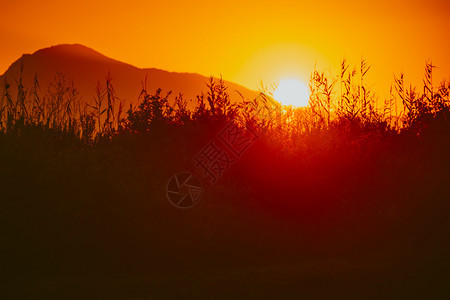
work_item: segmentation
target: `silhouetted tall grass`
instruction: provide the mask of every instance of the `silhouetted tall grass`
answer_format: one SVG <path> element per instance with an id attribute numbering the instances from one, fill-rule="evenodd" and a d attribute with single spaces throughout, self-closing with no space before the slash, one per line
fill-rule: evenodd
<path id="1" fill-rule="evenodd" d="M 212 76 L 207 84 L 207 95 L 199 94 L 196 99 L 197 104 L 193 111 L 189 110 L 182 94 L 176 96 L 172 101 L 170 91 L 164 96 L 161 89 L 150 95 L 144 83 L 140 99 L 141 103 L 130 108 L 124 116 L 123 112 L 124 102 L 117 97 L 110 74 L 105 77 L 103 86 L 100 81 L 95 89 L 95 95 L 92 101 L 86 102 L 80 99 L 78 92 L 72 81 L 59 72 L 43 94 L 36 74 L 32 88 L 24 87 L 21 76 L 16 82 L 17 95 L 11 95 L 11 84 L 5 79 L 0 110 L 0 128 L 4 133 L 11 132 L 20 125 L 37 125 L 64 131 L 69 131 L 85 142 L 92 142 L 96 136 L 113 136 L 123 126 L 132 131 L 147 130 L 151 123 L 184 124 L 191 122 L 207 122 L 217 120 L 234 120 L 243 125 L 250 124 L 271 135 L 286 138 L 319 130 L 327 130 L 336 126 L 346 126 L 350 129 L 360 127 L 399 131 L 411 129 L 418 122 L 428 117 L 434 117 L 449 108 L 449 82 L 443 81 L 437 88 L 433 87 L 433 65 L 426 63 L 422 94 L 418 93 L 414 87 L 405 88 L 404 74 L 394 78 L 395 94 L 391 92 L 389 98 L 385 99 L 382 107 L 377 107 L 375 94 L 366 87 L 364 79 L 370 68 L 365 60 L 361 60 L 359 70 L 350 68 L 344 59 L 338 79 L 334 79 L 316 70 L 312 72 L 310 83 L 310 98 L 308 107 L 285 107 L 275 102 L 267 90 L 261 90 L 260 96 L 254 99 L 231 99 L 222 80 L 215 80 Z M 403 104 L 403 110 L 399 113 L 397 102 Z M 338 83 L 340 87 L 340 93 L 335 89 Z"/>
<path id="2" fill-rule="evenodd" d="M 438 294 L 447 283 L 449 240 L 450 158 L 449 81 L 433 87 L 433 65 L 426 64 L 423 93 L 419 93 L 413 88 L 406 89 L 404 75 L 395 78 L 391 95 L 377 108 L 376 95 L 366 87 L 365 77 L 369 69 L 365 61 L 353 70 L 343 60 L 340 74 L 334 79 L 315 69 L 311 77 L 309 107 L 281 107 L 264 88 L 256 99 L 231 99 L 222 80 L 211 78 L 207 83 L 207 92 L 197 96 L 195 109 L 189 110 L 183 94 L 173 97 L 169 91 L 148 91 L 144 81 L 139 101 L 125 112 L 109 75 L 97 85 L 92 101 L 84 104 L 71 80 L 59 73 L 45 92 L 36 75 L 32 88 L 24 86 L 20 78 L 15 82 L 18 92 L 14 96 L 9 82 L 5 82 L 0 105 L 0 169 L 2 253 L 0 263 L 7 276 L 46 276 L 82 274 L 150 274 L 157 277 L 165 271 L 170 275 L 201 270 L 207 273 L 222 269 L 232 270 L 231 277 L 240 275 L 242 268 L 278 265 L 288 265 L 299 271 L 308 262 L 321 262 L 318 279 L 342 277 L 343 282 L 382 283 L 388 279 L 416 286 L 424 285 Z M 258 131 L 259 139 L 232 167 L 217 184 L 206 189 L 199 205 L 190 210 L 178 210 L 169 204 L 164 194 L 168 178 L 192 164 L 192 158 L 228 122 L 234 122 L 244 128 L 248 126 Z M 312 273 L 293 274 L 289 268 L 287 277 L 307 278 Z M 388 292 L 401 296 L 400 286 L 387 287 Z M 433 274 L 433 283 L 424 281 L 422 274 Z M 272 282 L 282 285 L 278 276 Z"/>

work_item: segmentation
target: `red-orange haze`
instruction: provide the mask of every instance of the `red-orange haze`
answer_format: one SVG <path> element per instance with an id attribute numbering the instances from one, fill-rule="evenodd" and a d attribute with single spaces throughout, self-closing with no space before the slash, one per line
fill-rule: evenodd
<path id="1" fill-rule="evenodd" d="M 317 1 L 282 0 L 278 1 L 253 0 L 249 1 L 152 1 L 136 0 L 128 1 L 104 0 L 94 1 L 27 0 L 23 1 L 3 1 L 0 13 L 0 75 L 4 72 L 10 64 L 24 53 L 31 53 L 41 48 L 63 43 L 81 43 L 111 57 L 141 67 L 153 67 L 173 71 L 195 72 L 205 75 L 219 75 L 253 89 L 257 88 L 262 79 L 267 85 L 284 77 L 295 77 L 307 81 L 315 63 L 321 68 L 335 73 L 341 59 L 345 57 L 355 65 L 362 56 L 372 65 L 368 83 L 380 94 L 386 94 L 392 79 L 392 74 L 404 71 L 412 83 L 420 83 L 425 61 L 430 59 L 441 68 L 436 70 L 438 78 L 447 78 L 450 73 L 450 58 L 448 54 L 450 19 L 450 2 L 446 0 L 424 0 L 334 1 L 329 0 Z"/>

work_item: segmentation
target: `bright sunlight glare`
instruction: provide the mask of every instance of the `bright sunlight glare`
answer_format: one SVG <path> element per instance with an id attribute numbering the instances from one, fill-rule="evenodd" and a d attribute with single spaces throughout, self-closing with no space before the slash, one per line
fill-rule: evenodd
<path id="1" fill-rule="evenodd" d="M 308 88 L 305 83 L 300 80 L 291 78 L 289 79 L 281 79 L 277 89 L 274 93 L 274 98 L 279 102 L 284 105 L 290 105 L 298 107 L 303 106 L 308 106 L 309 94 Z"/>

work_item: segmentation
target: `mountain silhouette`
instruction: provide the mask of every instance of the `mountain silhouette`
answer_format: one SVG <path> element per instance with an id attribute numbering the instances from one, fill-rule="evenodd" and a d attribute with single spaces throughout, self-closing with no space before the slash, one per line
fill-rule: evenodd
<path id="1" fill-rule="evenodd" d="M 146 79 L 147 92 L 153 92 L 159 87 L 165 92 L 172 91 L 172 99 L 181 92 L 186 100 L 191 100 L 195 103 L 196 95 L 206 91 L 208 78 L 199 74 L 170 72 L 153 68 L 142 69 L 107 57 L 98 52 L 85 46 L 77 44 L 63 44 L 39 50 L 32 54 L 25 54 L 11 65 L 5 73 L 0 76 L 0 85 L 3 89 L 5 79 L 10 84 L 14 93 L 15 82 L 20 79 L 22 69 L 22 79 L 26 88 L 31 89 L 36 73 L 38 77 L 41 93 L 45 94 L 49 84 L 56 76 L 58 72 L 73 80 L 75 86 L 78 90 L 81 98 L 86 102 L 91 102 L 95 94 L 95 90 L 98 80 L 104 86 L 106 77 L 109 72 L 117 96 L 128 104 L 137 102 L 142 88 L 142 84 Z M 254 98 L 258 92 L 246 88 L 233 82 L 225 81 L 229 93 L 233 99 L 241 99 L 239 93 L 249 99 Z"/>

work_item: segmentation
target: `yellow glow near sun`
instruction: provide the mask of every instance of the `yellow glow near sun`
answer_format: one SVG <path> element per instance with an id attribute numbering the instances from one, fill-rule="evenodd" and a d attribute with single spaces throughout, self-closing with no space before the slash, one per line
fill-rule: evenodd
<path id="1" fill-rule="evenodd" d="M 288 79 L 281 79 L 277 89 L 274 93 L 274 98 L 279 102 L 284 105 L 290 105 L 299 107 L 308 105 L 309 97 L 309 92 L 308 88 L 305 83 L 297 79 L 290 78 Z"/>

